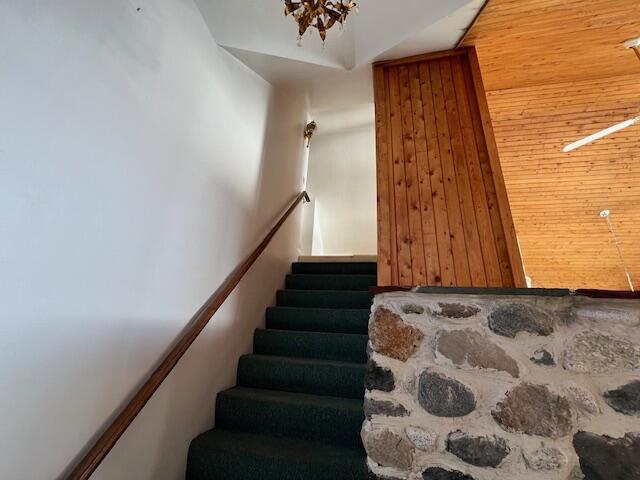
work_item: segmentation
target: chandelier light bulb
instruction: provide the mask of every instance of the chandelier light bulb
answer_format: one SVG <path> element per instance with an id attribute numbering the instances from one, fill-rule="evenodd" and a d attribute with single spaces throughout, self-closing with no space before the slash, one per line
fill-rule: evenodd
<path id="1" fill-rule="evenodd" d="M 299 37 L 302 37 L 310 27 L 317 29 L 323 43 L 324 44 L 327 35 L 327 31 L 337 24 L 344 28 L 348 16 L 354 9 L 357 10 L 357 3 L 353 0 L 308 0 L 302 1 L 288 0 L 284 0 L 285 8 L 285 16 L 292 16 L 298 25 L 299 29 Z"/>

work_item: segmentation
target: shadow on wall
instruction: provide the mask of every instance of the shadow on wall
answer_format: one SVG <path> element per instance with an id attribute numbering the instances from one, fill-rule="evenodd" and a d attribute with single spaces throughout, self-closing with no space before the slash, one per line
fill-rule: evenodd
<path id="1" fill-rule="evenodd" d="M 283 287 L 285 275 L 299 252 L 300 226 L 305 206 L 301 204 L 217 314 L 143 411 L 97 472 L 95 478 L 133 478 L 174 479 L 183 478 L 187 451 L 191 439 L 213 426 L 216 393 L 235 385 L 237 364 L 240 356 L 252 351 L 254 329 L 264 325 L 265 307 L 274 304 L 276 290 Z M 304 124 L 303 102 L 296 104 L 275 93 L 270 100 L 259 177 L 255 188 L 256 196 L 249 202 L 242 198 L 234 198 L 233 189 L 224 194 L 229 206 L 244 205 L 233 209 L 232 218 L 243 218 L 243 233 L 233 235 L 241 239 L 239 244 L 227 252 L 217 249 L 212 267 L 225 263 L 229 273 L 235 268 L 228 263 L 230 257 L 239 262 L 253 250 L 296 195 L 295 184 L 299 185 L 307 165 L 302 141 L 297 142 Z M 141 460 L 140 448 L 143 444 L 148 454 Z"/>
<path id="2" fill-rule="evenodd" d="M 375 254 L 377 250 L 375 125 L 373 104 L 368 104 L 337 111 L 315 112 L 313 116 L 318 124 L 318 130 L 311 143 L 309 163 L 308 189 L 314 202 L 313 220 L 305 218 L 306 232 L 305 248 L 315 255 L 366 254 Z M 313 234 L 307 231 L 313 224 Z"/>

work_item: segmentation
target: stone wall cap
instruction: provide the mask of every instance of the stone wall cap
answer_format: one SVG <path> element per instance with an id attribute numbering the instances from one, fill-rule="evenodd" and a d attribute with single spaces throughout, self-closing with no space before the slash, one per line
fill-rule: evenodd
<path id="1" fill-rule="evenodd" d="M 529 296 L 552 297 L 568 297 L 575 296 L 592 298 L 640 300 L 640 292 L 599 290 L 579 289 L 574 291 L 569 289 L 555 288 L 508 288 L 490 287 L 486 288 L 482 287 L 446 287 L 424 286 L 405 287 L 393 286 L 387 286 L 383 287 L 370 287 L 370 295 L 375 296 L 386 293 L 401 292 L 424 294 L 447 295 L 474 295 L 497 296 Z"/>

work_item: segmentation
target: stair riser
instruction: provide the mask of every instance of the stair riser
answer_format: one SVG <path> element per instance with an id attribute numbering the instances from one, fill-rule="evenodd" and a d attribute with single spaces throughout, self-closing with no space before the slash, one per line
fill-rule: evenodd
<path id="1" fill-rule="evenodd" d="M 375 286 L 377 281 L 375 275 L 288 275 L 286 278 L 286 288 L 297 290 L 340 290 L 363 291 L 368 291 L 370 287 Z"/>
<path id="2" fill-rule="evenodd" d="M 359 363 L 365 363 L 367 359 L 366 350 L 368 338 L 366 335 L 338 334 L 266 330 L 256 330 L 254 336 L 254 354 L 317 359 Z"/>
<path id="3" fill-rule="evenodd" d="M 202 453 L 195 451 L 189 454 L 186 479 L 191 480 L 326 480 L 363 480 L 367 479 L 366 461 L 364 455 L 361 461 L 350 459 L 341 463 L 335 462 L 328 468 L 325 464 L 314 465 L 296 464 L 288 460 L 280 460 L 272 458 L 238 455 L 232 453 L 227 455 L 214 450 L 210 452 Z"/>
<path id="4" fill-rule="evenodd" d="M 366 454 L 362 449 L 333 448 L 315 443 L 302 447 L 299 440 L 287 441 L 274 440 L 273 437 L 258 437 L 226 431 L 218 431 L 217 433 L 207 432 L 196 439 L 189 448 L 187 464 L 186 480 L 363 480 L 367 479 Z"/>
<path id="5" fill-rule="evenodd" d="M 362 263 L 356 262 L 334 263 L 309 263 L 300 262 L 292 264 L 292 274 L 320 274 L 339 275 L 344 274 L 349 275 L 376 275 L 377 271 L 377 267 L 376 263 Z"/>
<path id="6" fill-rule="evenodd" d="M 361 409 L 332 408 L 327 405 L 304 405 L 293 403 L 262 401 L 251 398 L 232 397 L 221 393 L 218 397 L 216 409 L 216 427 L 228 430 L 233 430 L 282 437 L 324 441 L 337 445 L 350 446 L 355 447 L 361 445 L 360 434 L 361 426 L 364 420 L 364 415 Z"/>
<path id="7" fill-rule="evenodd" d="M 371 305 L 371 298 L 368 292 L 342 291 L 325 291 L 282 290 L 277 292 L 277 305 L 285 307 L 318 308 L 328 308 L 369 309 Z"/>
<path id="8" fill-rule="evenodd" d="M 270 307 L 266 313 L 266 325 L 268 329 L 290 330 L 320 332 L 367 334 L 370 313 L 369 309 L 353 310 L 308 309 L 300 308 L 286 308 Z"/>
<path id="9" fill-rule="evenodd" d="M 238 371 L 238 384 L 246 387 L 339 397 L 359 399 L 364 398 L 364 381 L 366 366 L 337 363 L 326 364 L 297 362 L 288 362 L 284 359 L 274 359 L 252 356 L 245 356 L 240 359 Z"/>

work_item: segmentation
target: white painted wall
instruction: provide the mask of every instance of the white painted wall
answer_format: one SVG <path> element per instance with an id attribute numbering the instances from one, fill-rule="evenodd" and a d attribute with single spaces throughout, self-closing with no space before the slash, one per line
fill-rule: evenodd
<path id="1" fill-rule="evenodd" d="M 353 28 L 342 31 L 338 28 L 331 29 L 327 35 L 327 41 L 324 46 L 316 28 L 309 28 L 303 37 L 302 45 L 298 45 L 299 28 L 293 17 L 284 15 L 284 2 L 280 0 L 196 0 L 208 24 L 216 39 L 221 46 L 289 58 L 297 61 L 337 68 L 351 68 L 354 63 L 354 49 Z"/>
<path id="2" fill-rule="evenodd" d="M 305 225 L 314 225 L 313 234 L 306 233 L 305 239 L 313 238 L 313 246 L 306 244 L 305 249 L 315 255 L 375 254 L 377 249 L 376 200 L 376 169 L 374 107 L 371 103 L 350 108 L 313 113 L 313 117 L 318 123 L 318 131 L 311 141 L 308 178 L 308 190 L 315 202 L 314 221 L 305 221 Z"/>
<path id="3" fill-rule="evenodd" d="M 271 86 L 215 44 L 193 0 L 0 0 L 0 478 L 15 480 L 49 479 L 61 476 L 73 459 L 166 350 L 201 304 L 250 250 L 301 188 L 307 159 L 300 135 L 307 115 L 304 103 L 279 97 Z M 215 393 L 234 384 L 238 356 L 251 349 L 253 328 L 263 322 L 264 308 L 272 301 L 299 246 L 301 208 L 246 278 L 93 477 L 97 480 L 183 479 L 188 441 L 212 425 Z"/>

